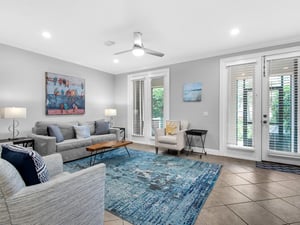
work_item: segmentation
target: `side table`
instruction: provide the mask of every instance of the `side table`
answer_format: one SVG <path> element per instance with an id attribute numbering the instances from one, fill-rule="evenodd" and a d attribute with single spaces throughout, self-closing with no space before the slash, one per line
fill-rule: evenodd
<path id="1" fill-rule="evenodd" d="M 20 145 L 22 145 L 24 147 L 32 147 L 33 149 L 34 145 L 34 139 L 30 138 L 22 138 L 24 139 L 13 140 L 13 144 Z"/>
<path id="2" fill-rule="evenodd" d="M 207 130 L 195 129 L 190 129 L 190 130 L 185 131 L 187 140 L 186 138 L 188 148 L 192 151 L 191 149 L 192 141 L 194 136 L 200 136 L 200 138 L 202 146 L 199 147 L 202 147 L 202 152 L 200 154 L 200 158 L 202 158 L 202 154 L 207 154 L 205 150 L 205 145 L 206 135 L 208 131 Z"/>
<path id="3" fill-rule="evenodd" d="M 124 127 L 114 127 L 112 128 L 116 128 L 120 129 L 120 134 L 122 138 L 122 139 L 120 140 L 125 141 L 126 136 L 125 129 Z"/>

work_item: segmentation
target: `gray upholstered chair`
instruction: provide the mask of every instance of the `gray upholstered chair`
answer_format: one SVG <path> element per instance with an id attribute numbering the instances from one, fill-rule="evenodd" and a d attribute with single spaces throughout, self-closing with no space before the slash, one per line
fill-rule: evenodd
<path id="1" fill-rule="evenodd" d="M 0 224 L 19 224 L 34 225 L 32 224 L 43 225 L 47 224 L 50 225 L 73 225 L 77 224 L 102 225 L 104 220 L 104 199 L 105 177 L 105 165 L 101 164 L 73 173 L 69 173 L 63 172 L 63 164 L 61 154 L 55 154 L 44 157 L 51 179 L 47 182 L 30 186 L 26 186 L 18 171 L 7 161 L 0 158 Z"/>
<path id="2" fill-rule="evenodd" d="M 185 132 L 188 128 L 189 126 L 189 122 L 185 120 L 180 120 L 182 121 L 173 121 L 171 122 L 176 122 L 179 124 L 178 131 L 176 132 L 172 135 L 167 134 L 166 129 L 167 128 L 159 128 L 156 130 L 155 137 L 155 144 L 156 154 L 158 153 L 158 149 L 161 147 L 162 148 L 174 150 L 178 151 L 178 156 L 183 148 L 184 150 L 185 144 Z"/>

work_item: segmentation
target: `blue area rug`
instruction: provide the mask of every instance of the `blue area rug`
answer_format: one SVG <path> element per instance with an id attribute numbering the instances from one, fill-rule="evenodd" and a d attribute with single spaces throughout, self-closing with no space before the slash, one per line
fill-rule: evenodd
<path id="1" fill-rule="evenodd" d="M 299 174 L 300 176 L 300 167 L 298 166 L 296 166 L 284 164 L 269 162 L 256 162 L 256 167 L 264 169 L 269 169 L 278 171 L 282 172 L 286 172 L 290 173 Z"/>
<path id="2" fill-rule="evenodd" d="M 221 165 L 208 163 L 194 160 L 183 159 L 178 157 L 161 155 L 129 149 L 131 157 L 129 157 L 125 149 L 121 148 L 97 156 L 96 163 L 105 163 L 107 168 L 106 174 L 105 209 L 135 225 L 190 225 L 194 224 L 200 211 L 213 187 L 219 175 Z M 70 162 L 63 164 L 66 171 L 73 172 L 88 167 L 90 157 Z"/>

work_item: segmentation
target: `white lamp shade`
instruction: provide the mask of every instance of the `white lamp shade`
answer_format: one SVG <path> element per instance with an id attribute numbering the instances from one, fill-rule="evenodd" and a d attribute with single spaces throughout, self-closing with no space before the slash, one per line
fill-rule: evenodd
<path id="1" fill-rule="evenodd" d="M 25 107 L 4 107 L 3 109 L 2 107 L 0 112 L 1 118 L 7 119 L 11 118 L 10 119 L 22 118 L 26 118 L 26 111 L 27 111 Z"/>
<path id="2" fill-rule="evenodd" d="M 110 109 L 112 108 L 108 109 L 105 109 L 105 116 L 116 116 L 117 114 L 117 110 L 115 109 Z"/>

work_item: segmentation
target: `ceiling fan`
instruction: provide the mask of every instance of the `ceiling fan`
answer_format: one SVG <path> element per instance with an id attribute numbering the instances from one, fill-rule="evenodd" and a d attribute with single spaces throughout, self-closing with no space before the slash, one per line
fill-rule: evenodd
<path id="1" fill-rule="evenodd" d="M 164 55 L 165 54 L 157 51 L 155 51 L 150 49 L 144 48 L 141 37 L 142 35 L 142 33 L 138 32 L 134 32 L 133 34 L 134 38 L 134 42 L 133 47 L 132 49 L 119 52 L 114 54 L 115 55 L 124 54 L 122 53 L 132 52 L 133 55 L 137 56 L 141 56 L 145 54 L 145 53 L 148 54 L 160 57 L 163 57 Z"/>

